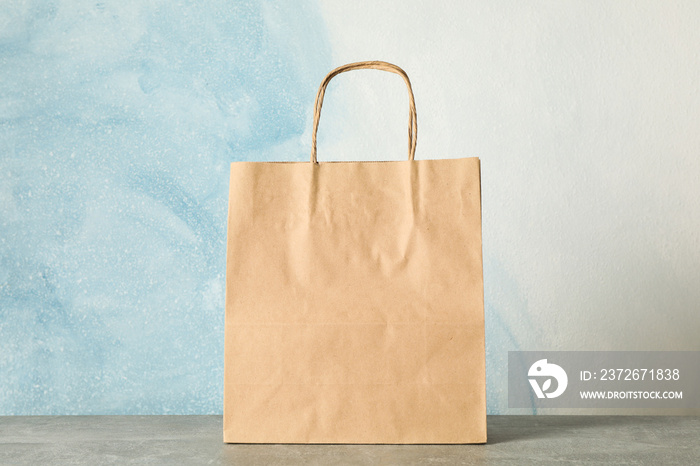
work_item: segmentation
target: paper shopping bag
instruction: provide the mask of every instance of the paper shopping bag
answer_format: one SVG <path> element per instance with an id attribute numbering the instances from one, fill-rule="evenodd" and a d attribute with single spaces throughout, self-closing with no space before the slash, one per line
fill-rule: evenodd
<path id="1" fill-rule="evenodd" d="M 339 67 L 325 78 L 317 95 L 310 162 L 235 162 L 231 164 L 226 287 L 224 441 L 234 443 L 482 443 L 486 441 L 485 367 L 480 181 L 479 158 L 415 160 L 417 121 L 410 81 L 402 69 L 384 62 L 363 62 Z M 409 88 L 409 160 L 385 162 L 317 162 L 316 136 L 326 84 L 337 74 L 361 68 L 372 68 L 400 74 Z"/>

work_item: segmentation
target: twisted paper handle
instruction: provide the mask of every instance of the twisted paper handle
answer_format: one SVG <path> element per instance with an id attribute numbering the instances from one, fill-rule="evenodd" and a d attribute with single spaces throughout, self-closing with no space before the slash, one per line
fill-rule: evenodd
<path id="1" fill-rule="evenodd" d="M 311 163 L 317 163 L 317 134 L 322 106 L 326 88 L 331 79 L 341 73 L 359 69 L 375 69 L 394 73 L 400 75 L 407 85 L 409 96 L 409 114 L 408 137 L 409 148 L 408 155 L 409 160 L 414 160 L 417 142 L 417 117 L 414 97 L 410 81 L 404 70 L 397 66 L 384 61 L 365 61 L 344 65 L 337 68 L 330 72 L 324 79 L 320 86 L 316 97 L 315 106 L 312 138 L 311 159 Z"/>

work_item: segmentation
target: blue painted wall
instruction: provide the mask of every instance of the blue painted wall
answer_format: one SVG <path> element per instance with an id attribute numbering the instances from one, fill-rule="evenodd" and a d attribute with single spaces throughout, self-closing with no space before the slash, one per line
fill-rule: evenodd
<path id="1" fill-rule="evenodd" d="M 0 414 L 179 414 L 220 412 L 222 405 L 225 244 L 229 162 L 236 160 L 263 160 L 272 157 L 307 159 L 307 141 L 302 141 L 317 85 L 331 65 L 324 27 L 314 5 L 296 1 L 285 6 L 267 2 L 209 0 L 205 2 L 33 2 L 4 4 L 0 35 Z"/>
<path id="2" fill-rule="evenodd" d="M 266 1 L 150 1 L 6 0 L 0 4 L 0 414 L 111 414 L 218 413 L 222 409 L 225 239 L 229 163 L 235 160 L 308 160 L 311 112 L 317 85 L 332 67 L 357 60 L 382 59 L 401 65 L 412 79 L 419 119 L 417 158 L 481 157 L 482 181 L 486 338 L 487 398 L 489 413 L 525 413 L 507 408 L 507 351 L 516 350 L 700 350 L 698 310 L 700 299 L 700 138 L 699 3 L 638 0 L 631 2 L 471 1 L 342 0 Z M 406 155 L 406 93 L 399 77 L 362 71 L 337 78 L 328 88 L 318 150 L 322 160 L 399 159 Z"/>

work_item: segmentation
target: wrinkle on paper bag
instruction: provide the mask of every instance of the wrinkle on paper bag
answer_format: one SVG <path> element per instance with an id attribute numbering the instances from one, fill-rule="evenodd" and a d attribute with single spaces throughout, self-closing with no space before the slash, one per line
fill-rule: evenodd
<path id="1" fill-rule="evenodd" d="M 478 158 L 389 162 L 284 163 L 262 162 L 235 162 L 231 167 L 227 260 L 224 441 L 246 443 L 482 443 L 486 441 L 483 290 L 479 159 Z"/>

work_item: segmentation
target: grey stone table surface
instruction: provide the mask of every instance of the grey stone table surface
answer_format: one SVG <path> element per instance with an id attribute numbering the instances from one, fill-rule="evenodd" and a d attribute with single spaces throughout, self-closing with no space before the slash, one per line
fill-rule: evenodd
<path id="1" fill-rule="evenodd" d="M 317 464 L 321 465 L 364 464 L 406 465 L 415 464 L 659 464 L 700 465 L 700 417 L 640 416 L 488 416 L 488 443 L 484 445 L 229 445 L 222 443 L 222 416 L 19 416 L 0 418 L 0 464 L 32 465 L 49 464 L 95 465 L 104 464 L 229 464 L 258 465 Z"/>

